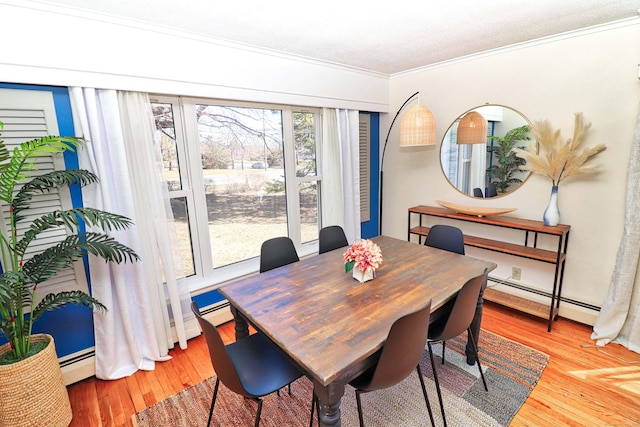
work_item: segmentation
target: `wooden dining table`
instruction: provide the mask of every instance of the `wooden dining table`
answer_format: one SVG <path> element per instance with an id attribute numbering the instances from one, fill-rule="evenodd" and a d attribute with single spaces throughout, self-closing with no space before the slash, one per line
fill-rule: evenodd
<path id="1" fill-rule="evenodd" d="M 347 383 L 376 363 L 376 354 L 382 347 L 395 320 L 422 307 L 431 299 L 433 312 L 453 297 L 469 279 L 497 268 L 495 263 L 385 236 L 379 236 L 372 239 L 382 250 L 383 262 L 377 270 L 373 280 L 361 283 L 345 271 L 343 257 L 345 248 L 306 258 L 300 261 L 262 273 L 236 280 L 219 288 L 220 293 L 230 302 L 236 323 L 236 338 L 240 339 L 249 334 L 247 321 L 272 341 L 293 360 L 313 383 L 319 402 L 321 426 L 341 426 L 340 403 Z"/>

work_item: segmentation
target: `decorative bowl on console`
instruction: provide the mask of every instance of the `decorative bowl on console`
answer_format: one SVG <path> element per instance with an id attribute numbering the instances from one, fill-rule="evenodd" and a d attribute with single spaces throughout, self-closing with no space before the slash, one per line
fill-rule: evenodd
<path id="1" fill-rule="evenodd" d="M 462 214 L 471 215 L 481 217 L 488 216 L 499 215 L 511 212 L 516 210 L 517 208 L 484 207 L 463 205 L 453 203 L 440 200 L 436 200 L 437 203 L 446 208 Z"/>

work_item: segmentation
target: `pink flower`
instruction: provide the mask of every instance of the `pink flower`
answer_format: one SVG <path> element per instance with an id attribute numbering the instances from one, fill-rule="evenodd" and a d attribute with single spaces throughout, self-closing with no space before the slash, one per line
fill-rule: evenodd
<path id="1" fill-rule="evenodd" d="M 351 270 L 354 266 L 358 269 L 365 271 L 369 268 L 376 270 L 383 261 L 382 253 L 380 247 L 370 240 L 365 239 L 354 243 L 343 255 L 347 272 Z"/>

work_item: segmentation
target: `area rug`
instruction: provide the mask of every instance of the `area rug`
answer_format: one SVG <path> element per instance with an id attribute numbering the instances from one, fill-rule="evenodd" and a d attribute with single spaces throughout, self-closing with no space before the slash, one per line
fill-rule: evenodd
<path id="1" fill-rule="evenodd" d="M 485 391 L 476 365 L 468 366 L 464 354 L 466 335 L 447 342 L 444 366 L 440 362 L 441 347 L 435 346 L 436 366 L 441 384 L 448 426 L 507 426 L 525 401 L 536 384 L 549 359 L 548 355 L 482 329 L 480 337 L 480 356 L 489 391 Z M 416 372 L 395 387 L 361 395 L 365 416 L 365 423 L 368 427 L 381 426 L 424 426 L 430 423 Z M 186 427 L 206 425 L 215 379 L 212 377 L 132 416 L 133 425 L 140 427 L 177 426 Z M 265 396 L 260 425 L 264 427 L 275 427 L 309 425 L 312 391 L 312 383 L 304 377 L 293 383 L 291 396 L 284 389 L 278 394 Z M 211 426 L 253 426 L 257 403 L 238 396 L 221 385 Z M 443 425 L 428 354 L 425 350 L 421 364 L 430 401 L 437 425 Z M 342 426 L 358 426 L 358 420 L 354 389 L 347 385 L 341 404 Z"/>

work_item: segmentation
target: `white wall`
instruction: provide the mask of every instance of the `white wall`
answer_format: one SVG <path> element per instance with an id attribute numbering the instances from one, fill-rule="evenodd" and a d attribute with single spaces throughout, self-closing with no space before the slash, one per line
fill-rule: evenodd
<path id="1" fill-rule="evenodd" d="M 0 58 L 0 80 L 5 82 L 105 88 L 157 93 L 208 97 L 336 108 L 345 108 L 385 112 L 388 107 L 388 77 L 383 75 L 227 42 L 169 29 L 25 0 L 9 0 L 0 5 L 0 39 L 4 41 Z"/>
<path id="2" fill-rule="evenodd" d="M 590 178 L 569 178 L 561 183 L 559 194 L 561 222 L 571 226 L 563 296 L 599 306 L 607 294 L 623 227 L 625 190 L 628 163 L 640 98 L 638 67 L 640 60 L 640 22 L 636 19 L 546 40 L 393 76 L 391 80 L 391 109 L 394 113 L 409 95 L 419 90 L 422 103 L 432 110 L 438 123 L 438 141 L 442 138 L 448 127 L 459 114 L 484 103 L 504 104 L 520 111 L 531 121 L 549 119 L 555 128 L 561 128 L 565 138 L 572 138 L 574 113 L 581 112 L 592 127 L 584 146 L 606 143 L 608 149 L 593 160 L 602 166 L 600 175 Z M 439 161 L 439 143 L 436 147 L 401 149 L 397 146 L 398 127 L 394 126 L 384 162 L 384 234 L 406 239 L 408 207 L 420 204 L 436 205 L 438 199 L 461 204 L 518 208 L 512 215 L 524 218 L 540 220 L 549 199 L 551 182 L 536 174 L 512 194 L 486 201 L 466 197 L 452 188 L 443 175 Z M 507 279 L 513 265 L 522 267 L 522 282 L 550 291 L 553 272 L 551 266 L 479 250 L 470 253 L 475 256 L 496 260 L 500 266 L 493 274 Z M 592 324 L 597 313 L 563 303 L 561 315 Z M 390 113 L 381 124 L 381 134 L 386 134 L 390 121 Z"/>

